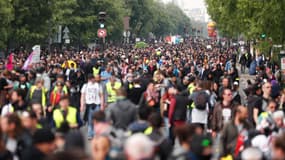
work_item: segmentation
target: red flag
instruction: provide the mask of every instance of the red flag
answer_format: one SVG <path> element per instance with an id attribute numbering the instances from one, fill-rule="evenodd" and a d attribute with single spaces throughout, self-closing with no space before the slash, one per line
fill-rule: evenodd
<path id="1" fill-rule="evenodd" d="M 240 151 L 242 148 L 244 144 L 244 136 L 240 134 L 239 133 L 239 137 L 238 135 L 235 151 L 235 157 L 237 157 L 239 155 Z"/>
<path id="2" fill-rule="evenodd" d="M 14 56 L 13 58 L 13 53 L 11 53 L 8 58 L 6 66 L 6 69 L 9 71 L 13 70 L 13 60 Z"/>

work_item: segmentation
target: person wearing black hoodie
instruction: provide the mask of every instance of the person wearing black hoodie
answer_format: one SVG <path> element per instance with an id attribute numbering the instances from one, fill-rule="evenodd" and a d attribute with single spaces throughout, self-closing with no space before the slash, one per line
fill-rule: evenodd
<path id="1" fill-rule="evenodd" d="M 127 97 L 130 100 L 136 105 L 138 105 L 140 100 L 141 95 L 143 94 L 144 90 L 140 83 L 140 79 L 135 79 L 133 82 L 133 86 L 132 88 L 128 90 Z"/>
<path id="2" fill-rule="evenodd" d="M 46 129 L 41 129 L 36 131 L 33 137 L 33 143 L 32 147 L 29 147 L 25 149 L 22 155 L 22 160 L 32 160 L 30 159 L 37 160 L 41 160 L 45 159 L 48 155 L 52 154 L 53 152 L 56 148 L 55 141 L 55 137 L 53 133 L 50 130 Z"/>

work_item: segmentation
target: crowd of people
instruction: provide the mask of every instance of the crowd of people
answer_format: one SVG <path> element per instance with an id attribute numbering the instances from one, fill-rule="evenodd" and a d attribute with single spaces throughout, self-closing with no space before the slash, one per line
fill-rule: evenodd
<path id="1" fill-rule="evenodd" d="M 42 51 L 40 63 L 33 64 L 24 69 L 22 67 L 27 56 L 27 51 L 16 51 L 13 55 L 12 66 L 7 67 L 7 60 L 3 60 L 0 64 L 1 75 L 0 82 L 0 100 L 1 112 L 0 135 L 0 160 L 60 160 L 64 159 L 75 160 L 114 160 L 118 159 L 137 160 L 174 160 L 178 159 L 187 160 L 207 160 L 216 159 L 229 160 L 233 159 L 252 160 L 261 160 L 268 159 L 281 160 L 285 158 L 285 127 L 284 123 L 285 99 L 285 92 L 282 88 L 283 79 L 282 73 L 277 64 L 261 55 L 253 55 L 248 52 L 241 52 L 237 46 L 221 46 L 211 40 L 189 39 L 177 45 L 171 44 L 157 43 L 141 49 L 116 47 L 110 46 L 102 52 L 92 50 L 53 52 Z M 247 80 L 247 85 L 241 85 L 240 73 L 249 72 L 257 77 Z M 210 42 L 211 48 L 206 47 Z"/>

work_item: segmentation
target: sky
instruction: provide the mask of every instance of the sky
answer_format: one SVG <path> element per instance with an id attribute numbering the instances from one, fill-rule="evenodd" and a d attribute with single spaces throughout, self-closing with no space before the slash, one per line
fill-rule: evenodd
<path id="1" fill-rule="evenodd" d="M 204 1 L 205 0 L 181 0 L 184 1 L 184 6 L 190 9 L 197 8 L 206 8 Z"/>
<path id="2" fill-rule="evenodd" d="M 205 8 L 205 5 L 204 0 L 173 0 L 176 1 L 183 1 L 184 3 L 185 8 L 189 9 L 198 8 Z M 162 0 L 166 3 L 173 1 L 171 0 Z"/>
<path id="3" fill-rule="evenodd" d="M 178 4 L 178 6 L 182 7 L 180 8 L 184 10 L 198 9 L 196 8 L 202 9 L 206 9 L 206 7 L 205 0 L 160 0 L 164 2 L 164 3 L 168 3 L 173 1 Z M 210 18 L 208 14 L 206 12 L 205 22 L 211 21 L 210 20 Z"/>

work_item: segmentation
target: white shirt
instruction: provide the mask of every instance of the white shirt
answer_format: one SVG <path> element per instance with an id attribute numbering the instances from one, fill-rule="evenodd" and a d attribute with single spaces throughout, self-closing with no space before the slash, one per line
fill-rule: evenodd
<path id="1" fill-rule="evenodd" d="M 98 83 L 87 82 L 89 83 L 85 84 L 84 84 L 81 90 L 81 93 L 84 94 L 85 94 L 85 103 L 88 104 L 101 104 L 100 94 L 103 94 L 103 90 L 100 84 Z"/>
<path id="2" fill-rule="evenodd" d="M 13 108 L 11 104 L 10 103 L 8 104 L 3 106 L 3 107 L 1 114 L 2 118 L 3 117 L 9 114 L 9 113 L 13 113 Z"/>
<path id="3" fill-rule="evenodd" d="M 201 110 L 194 108 L 192 111 L 192 123 L 198 123 L 207 124 L 208 116 L 208 111 L 207 109 L 203 110 Z"/>
<path id="4" fill-rule="evenodd" d="M 13 159 L 14 160 L 18 160 L 19 158 L 19 157 L 15 155 L 15 154 L 17 147 L 17 141 L 14 139 L 8 138 L 6 145 L 7 150 L 14 154 Z"/>
<path id="5" fill-rule="evenodd" d="M 222 114 L 224 121 L 224 123 L 226 123 L 230 120 L 232 115 L 231 110 L 230 108 L 223 108 L 222 110 Z"/>

